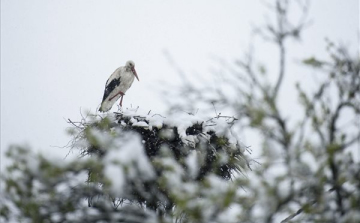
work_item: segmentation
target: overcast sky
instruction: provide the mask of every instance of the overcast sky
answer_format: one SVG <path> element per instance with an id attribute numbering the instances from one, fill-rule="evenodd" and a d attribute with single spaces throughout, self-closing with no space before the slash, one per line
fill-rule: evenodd
<path id="1" fill-rule="evenodd" d="M 166 110 L 163 97 L 158 89 L 160 80 L 166 79 L 171 83 L 176 84 L 179 78 L 163 53 L 168 51 L 176 62 L 186 73 L 197 72 L 207 77 L 209 70 L 215 66 L 214 57 L 232 61 L 240 57 L 251 41 L 251 24 L 263 23 L 265 8 L 260 1 L 231 0 L 225 1 L 206 0 L 192 1 L 149 0 L 127 1 L 114 0 L 110 1 L 70 0 L 55 1 L 41 0 L 1 0 L 1 145 L 2 155 L 10 143 L 25 143 L 36 149 L 47 150 L 59 150 L 50 146 L 64 146 L 69 139 L 64 132 L 68 126 L 65 119 L 69 118 L 76 120 L 80 120 L 80 109 L 95 111 L 101 101 L 106 80 L 113 71 L 130 59 L 135 62 L 140 82 L 135 81 L 124 98 L 123 107 L 139 106 L 143 109 L 161 112 Z M 301 45 L 295 45 L 290 52 L 291 60 L 297 60 L 314 55 L 325 56 L 325 36 L 358 50 L 359 7 L 357 0 L 316 0 L 311 3 L 310 17 L 313 22 L 311 27 L 306 31 Z M 268 62 L 274 57 L 269 48 L 257 49 Z"/>

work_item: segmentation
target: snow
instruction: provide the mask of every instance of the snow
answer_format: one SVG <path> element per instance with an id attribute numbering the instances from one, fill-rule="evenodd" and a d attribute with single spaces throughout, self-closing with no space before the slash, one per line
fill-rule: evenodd
<path id="1" fill-rule="evenodd" d="M 233 135 L 231 132 L 229 121 L 231 121 L 234 119 L 230 118 L 230 120 L 227 118 L 222 118 L 218 117 L 216 118 L 209 119 L 207 123 L 206 123 L 204 131 L 206 132 L 211 131 L 215 132 L 217 136 L 224 136 L 228 138 L 229 139 L 229 143 L 233 144 L 237 144 L 237 140 Z"/>
<path id="2" fill-rule="evenodd" d="M 360 213 L 359 211 L 351 210 L 352 211 L 348 211 L 340 220 L 341 223 L 344 222 L 344 223 L 349 222 L 360 222 Z"/>
<path id="3" fill-rule="evenodd" d="M 174 139 L 175 138 L 175 134 L 173 129 L 162 129 L 160 132 L 160 137 L 163 138 L 164 138 L 170 141 Z"/>
<path id="4" fill-rule="evenodd" d="M 64 172 L 54 185 L 54 192 L 64 199 L 68 199 L 73 188 L 95 185 L 99 189 L 106 189 L 106 193 L 113 197 L 127 198 L 129 190 L 128 186 L 130 180 L 139 191 L 143 191 L 144 182 L 153 180 L 157 177 L 153 166 L 145 152 L 144 145 L 146 141 L 138 134 L 132 131 L 126 131 L 123 127 L 130 126 L 152 130 L 157 128 L 161 137 L 171 140 L 175 138 L 175 128 L 186 148 L 184 152 L 189 154 L 179 162 L 175 160 L 171 151 L 166 152 L 166 145 L 160 151 L 160 155 L 152 161 L 158 163 L 164 171 L 160 177 L 171 195 L 184 200 L 186 208 L 203 208 L 202 217 L 207 222 L 213 222 L 219 219 L 215 215 L 223 213 L 219 218 L 231 221 L 237 219 L 236 211 L 240 209 L 236 205 L 220 211 L 211 203 L 214 202 L 221 206 L 231 190 L 234 190 L 227 181 L 213 174 L 204 177 L 204 184 L 193 181 L 199 173 L 201 160 L 201 151 L 193 150 L 187 147 L 195 147 L 201 142 L 206 144 L 210 138 L 209 131 L 213 131 L 219 136 L 226 136 L 233 143 L 229 149 L 239 149 L 239 145 L 231 133 L 229 119 L 218 117 L 209 119 L 182 112 L 172 114 L 166 117 L 137 109 L 128 109 L 119 113 L 93 117 L 91 124 L 95 123 L 95 127 L 86 129 L 83 133 L 83 138 L 78 139 L 73 145 L 82 149 L 86 148 L 92 143 L 97 147 L 105 149 L 103 155 L 86 156 L 79 160 L 74 156 L 67 159 L 51 156 L 44 154 L 44 158 L 60 169 L 64 168 Z M 70 168 L 76 170 L 84 164 L 88 165 L 88 163 L 101 167 L 102 173 L 105 178 L 104 184 L 92 183 L 86 183 L 87 171 L 73 172 L 66 170 Z M 85 200 L 79 205 L 77 210 L 64 216 L 68 220 L 84 219 L 85 214 L 91 220 L 91 214 Z M 30 171 L 35 174 L 41 174 L 39 160 L 33 155 L 32 159 L 28 159 L 28 156 L 24 156 L 29 164 Z M 42 190 L 43 182 L 39 182 L 33 186 L 37 199 L 47 201 L 51 199 L 38 193 Z M 97 127 L 96 123 L 108 118 L 112 123 L 110 131 L 105 131 Z M 196 124 L 202 128 L 202 133 L 191 135 L 186 133 L 187 129 Z M 221 151 L 218 156 L 220 163 L 227 163 L 229 158 L 225 151 Z M 64 219 L 55 210 L 50 216 L 52 221 L 57 222 Z M 116 219 L 120 216 L 111 215 L 110 219 Z M 144 197 L 151 195 L 144 191 Z M 118 115 L 123 117 L 119 123 Z M 99 213 L 92 213 L 93 217 Z M 96 202 L 102 202 L 98 198 Z M 244 167 L 247 162 L 243 161 Z M 19 185 L 25 188 L 26 185 Z M 88 143 L 84 138 L 88 138 Z"/>
<path id="5" fill-rule="evenodd" d="M 187 113 L 183 112 L 178 112 L 171 114 L 171 115 L 166 121 L 167 124 L 171 126 L 176 126 L 178 130 L 180 137 L 184 137 L 185 138 L 187 137 L 186 133 L 186 129 L 194 125 L 195 124 L 199 124 L 203 122 L 204 121 L 200 118 L 194 115 L 191 115 Z"/>
<path id="6" fill-rule="evenodd" d="M 191 151 L 187 157 L 185 161 L 186 164 L 188 168 L 191 178 L 195 178 L 198 174 L 199 170 L 198 162 L 197 151 Z"/>
<path id="7" fill-rule="evenodd" d="M 218 219 L 218 222 L 234 222 L 239 222 L 238 218 L 242 210 L 241 206 L 238 204 L 234 204 L 221 213 L 219 215 L 217 221 Z"/>
<path id="8" fill-rule="evenodd" d="M 152 115 L 150 119 L 150 117 L 147 117 L 148 122 L 149 120 L 149 125 L 152 127 L 157 127 L 155 128 L 161 129 L 163 126 L 163 117 L 155 114 L 156 115 Z"/>
<path id="9" fill-rule="evenodd" d="M 39 159 L 38 159 L 34 157 L 29 157 L 28 162 L 27 160 L 28 164 L 28 168 L 32 174 L 37 174 L 39 170 Z"/>
<path id="10" fill-rule="evenodd" d="M 119 196 L 123 194 L 123 188 L 125 184 L 124 173 L 122 169 L 119 165 L 113 164 L 112 163 L 107 165 L 106 164 L 104 172 L 105 176 L 106 177 L 111 180 L 111 184 L 110 188 L 113 195 Z"/>
<path id="11" fill-rule="evenodd" d="M 135 118 L 131 117 L 130 122 L 134 124 L 136 124 L 137 120 Z"/>
<path id="12" fill-rule="evenodd" d="M 239 149 L 240 147 L 237 138 L 232 134 L 231 129 L 231 123 L 235 118 L 222 116 L 213 118 L 206 117 L 202 117 L 184 112 L 175 112 L 166 117 L 159 114 L 152 114 L 151 111 L 145 111 L 138 108 L 129 108 L 119 113 L 124 117 L 129 118 L 132 126 L 140 127 L 151 130 L 154 128 L 161 129 L 165 125 L 169 126 L 169 128 L 176 127 L 178 132 L 179 136 L 184 144 L 194 148 L 199 141 L 199 140 L 197 135 L 189 135 L 185 132 L 188 128 L 193 126 L 196 124 L 201 124 L 203 129 L 203 133 L 202 137 L 209 138 L 207 132 L 213 131 L 218 136 L 222 136 L 226 137 L 229 141 L 230 145 L 235 149 Z M 121 122 L 121 125 L 125 126 L 125 123 Z"/>
<path id="13" fill-rule="evenodd" d="M 65 193 L 69 192 L 70 187 L 69 186 L 66 182 L 62 182 L 58 184 L 57 184 L 54 189 L 55 189 L 55 192 L 61 194 L 61 193 Z"/>
<path id="14" fill-rule="evenodd" d="M 280 182 L 279 183 L 277 187 L 277 195 L 280 197 L 278 198 L 284 199 L 291 193 L 290 189 L 291 187 L 291 183 L 290 179 L 286 179 Z"/>
<path id="15" fill-rule="evenodd" d="M 229 186 L 228 182 L 221 178 L 212 174 L 211 174 L 205 179 L 210 183 L 212 192 L 221 193 L 226 193 L 229 188 Z"/>
<path id="16" fill-rule="evenodd" d="M 84 181 L 85 183 L 88 177 L 88 173 L 87 170 L 83 170 L 75 174 L 69 174 L 67 182 L 68 182 L 69 187 L 75 187 L 84 184 Z"/>
<path id="17" fill-rule="evenodd" d="M 96 128 L 92 128 L 90 129 L 90 133 L 96 140 L 98 145 L 100 145 L 105 148 L 107 148 L 109 147 L 111 142 L 112 142 L 112 136 L 106 132 L 100 130 Z"/>
<path id="18" fill-rule="evenodd" d="M 133 123 L 133 125 L 131 126 L 136 127 L 134 126 L 139 127 L 148 128 L 149 126 L 146 122 L 142 121 L 137 122 Z"/>
<path id="19" fill-rule="evenodd" d="M 59 213 L 52 213 L 50 217 L 51 221 L 54 222 L 60 222 L 61 218 L 61 214 Z"/>
<path id="20" fill-rule="evenodd" d="M 139 135 L 132 133 L 128 133 L 124 134 L 119 129 L 117 134 L 123 136 L 119 138 L 115 137 L 113 140 L 110 149 L 103 160 L 104 164 L 111 163 L 119 163 L 120 165 L 127 166 L 135 165 L 135 168 L 129 168 L 131 171 L 136 169 L 139 173 L 133 172 L 129 173 L 131 178 L 139 177 L 143 177 L 144 180 L 148 180 L 155 177 L 155 173 L 151 164 L 149 160 L 144 151 L 142 141 Z"/>

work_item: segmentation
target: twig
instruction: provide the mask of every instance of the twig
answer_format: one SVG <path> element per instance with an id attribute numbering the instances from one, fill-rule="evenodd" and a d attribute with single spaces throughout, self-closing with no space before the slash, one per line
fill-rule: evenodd
<path id="1" fill-rule="evenodd" d="M 73 126 L 77 128 L 81 128 L 80 125 L 76 125 L 75 123 L 82 123 L 80 122 L 75 122 L 71 121 L 68 117 L 68 123 L 72 124 Z"/>
<path id="2" fill-rule="evenodd" d="M 300 208 L 300 209 L 286 218 L 285 219 L 281 221 L 281 223 L 285 223 L 294 218 L 298 215 L 302 213 L 303 212 L 303 208 Z M 314 201 L 309 204 L 313 205 L 316 204 L 316 201 Z"/>
<path id="3" fill-rule="evenodd" d="M 163 118 L 167 118 L 159 114 L 155 114 L 153 115 L 152 116 L 152 117 L 157 116 L 155 115 L 162 117 Z"/>
<path id="4" fill-rule="evenodd" d="M 300 208 L 298 211 L 293 214 L 289 216 L 285 219 L 281 221 L 281 223 L 285 223 L 292 219 L 303 212 L 303 208 Z"/>
<path id="5" fill-rule="evenodd" d="M 218 114 L 216 110 L 216 108 L 214 104 L 214 102 L 212 102 L 213 107 L 215 112 L 216 117 Z"/>
<path id="6" fill-rule="evenodd" d="M 283 79 L 284 78 L 285 66 L 285 50 L 284 46 L 283 39 L 279 39 L 280 57 L 280 67 L 278 79 L 275 87 L 274 90 L 272 97 L 275 101 L 276 98 L 280 87 Z"/>
<path id="7" fill-rule="evenodd" d="M 345 143 L 341 146 L 341 149 L 345 149 L 350 146 L 354 143 L 358 141 L 359 141 L 359 146 L 360 144 L 360 133 L 352 139 Z"/>

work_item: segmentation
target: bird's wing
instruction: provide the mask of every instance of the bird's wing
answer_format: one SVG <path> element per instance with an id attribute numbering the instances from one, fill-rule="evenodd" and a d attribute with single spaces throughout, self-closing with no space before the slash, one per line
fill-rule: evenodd
<path id="1" fill-rule="evenodd" d="M 107 81 L 105 87 L 105 89 L 103 97 L 103 101 L 105 100 L 116 87 L 120 85 L 120 80 L 119 69 L 117 69 L 110 77 Z"/>

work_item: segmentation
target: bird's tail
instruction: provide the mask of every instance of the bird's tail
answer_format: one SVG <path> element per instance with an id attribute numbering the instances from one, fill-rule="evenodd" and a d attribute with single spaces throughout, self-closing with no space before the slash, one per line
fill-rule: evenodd
<path id="1" fill-rule="evenodd" d="M 109 103 L 108 101 L 104 100 L 101 104 L 100 108 L 99 109 L 100 112 L 106 112 L 110 110 L 112 106 L 113 103 Z"/>
<path id="2" fill-rule="evenodd" d="M 101 112 L 106 112 L 106 111 L 103 107 L 103 103 L 101 103 L 101 105 L 99 109 L 97 110 Z"/>
<path id="3" fill-rule="evenodd" d="M 110 97 L 112 98 L 108 99 L 109 97 L 102 101 L 101 105 L 99 109 L 100 112 L 106 112 L 110 110 L 114 104 L 121 96 L 120 94 L 116 95 L 114 96 L 116 97 Z"/>

